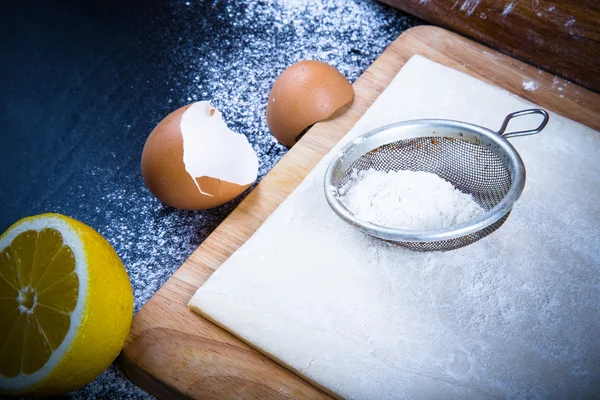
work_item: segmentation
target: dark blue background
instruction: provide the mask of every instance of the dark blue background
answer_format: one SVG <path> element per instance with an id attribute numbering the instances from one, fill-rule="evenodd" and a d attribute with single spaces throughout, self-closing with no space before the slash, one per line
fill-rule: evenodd
<path id="1" fill-rule="evenodd" d="M 173 97 L 172 72 L 183 67 L 164 55 L 173 51 L 174 39 L 186 34 L 186 24 L 166 24 L 165 14 L 170 14 L 169 6 L 156 2 L 50 2 L 2 2 L 2 49 L 2 144 L 0 148 L 2 201 L 0 229 L 4 230 L 22 216 L 54 210 L 92 221 L 102 217 L 94 212 L 99 192 L 108 190 L 113 186 L 139 188 L 139 160 L 145 139 L 157 122 L 175 107 L 184 103 L 169 104 L 166 100 Z M 202 13 L 223 14 L 224 4 L 216 3 L 217 7 L 204 5 L 196 11 Z M 102 166 L 103 174 L 90 175 L 95 166 Z"/>

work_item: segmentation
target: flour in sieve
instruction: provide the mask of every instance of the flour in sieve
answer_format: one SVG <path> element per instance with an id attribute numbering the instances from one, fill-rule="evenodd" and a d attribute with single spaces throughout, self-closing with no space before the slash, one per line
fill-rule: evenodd
<path id="1" fill-rule="evenodd" d="M 467 222 L 483 214 L 485 210 L 476 203 L 472 196 L 461 192 L 450 183 L 435 174 L 421 171 L 391 171 L 387 172 L 370 169 L 362 171 L 353 171 L 350 180 L 340 191 L 340 198 L 344 205 L 361 220 L 389 227 L 409 229 L 432 229 L 443 228 Z"/>

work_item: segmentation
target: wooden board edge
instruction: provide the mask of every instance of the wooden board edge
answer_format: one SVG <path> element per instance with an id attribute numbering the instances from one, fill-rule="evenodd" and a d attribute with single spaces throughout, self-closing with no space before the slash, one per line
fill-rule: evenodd
<path id="1" fill-rule="evenodd" d="M 118 360 L 126 376 L 139 387 L 147 392 L 152 394 L 158 398 L 164 400 L 171 400 L 192 399 L 173 387 L 156 378 L 147 372 L 141 367 L 135 363 L 122 352 L 118 359 Z"/>

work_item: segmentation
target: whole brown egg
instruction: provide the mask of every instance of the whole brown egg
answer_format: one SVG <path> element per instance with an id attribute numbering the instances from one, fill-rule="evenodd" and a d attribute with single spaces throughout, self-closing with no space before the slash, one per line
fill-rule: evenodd
<path id="1" fill-rule="evenodd" d="M 338 70 L 326 63 L 312 60 L 305 60 L 294 64 L 286 69 L 276 80 L 269 95 L 266 112 L 267 116 L 267 123 L 272 133 L 279 142 L 289 147 L 293 146 L 301 133 L 316 122 L 330 118 L 338 109 L 352 101 L 354 95 L 352 86 Z"/>
<path id="2" fill-rule="evenodd" d="M 221 118 L 221 113 L 207 102 L 198 102 L 177 109 L 162 120 L 150 134 L 143 149 L 141 163 L 142 177 L 150 192 L 162 202 L 172 207 L 189 210 L 207 209 L 221 205 L 240 195 L 256 180 L 258 160 L 254 151 L 245 137 L 229 130 Z"/>

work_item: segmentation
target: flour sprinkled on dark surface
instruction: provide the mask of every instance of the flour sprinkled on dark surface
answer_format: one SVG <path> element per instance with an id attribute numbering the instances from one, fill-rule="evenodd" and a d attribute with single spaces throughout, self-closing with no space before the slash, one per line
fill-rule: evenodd
<path id="1" fill-rule="evenodd" d="M 82 2 L 72 1 L 53 3 L 26 1 L 0 5 L 2 35 L 13 39 L 2 43 L 2 73 L 6 77 L 0 119 L 4 128 L 0 150 L 1 232 L 22 217 L 45 212 L 61 212 L 95 227 L 114 247 L 129 271 L 137 312 L 197 247 L 235 207 L 242 198 L 215 209 L 198 212 L 180 211 L 160 204 L 143 185 L 139 164 L 144 141 L 159 121 L 171 111 L 196 100 L 211 100 L 222 113 L 230 129 L 247 136 L 260 159 L 259 180 L 263 177 L 288 150 L 271 137 L 265 119 L 266 102 L 273 82 L 286 67 L 305 58 L 330 62 L 353 83 L 399 34 L 420 22 L 376 1 L 342 0 L 265 0 L 261 1 Z M 67 396 L 74 399 L 111 399 L 144 398 L 150 396 L 127 380 L 114 364 L 91 384 Z"/>

